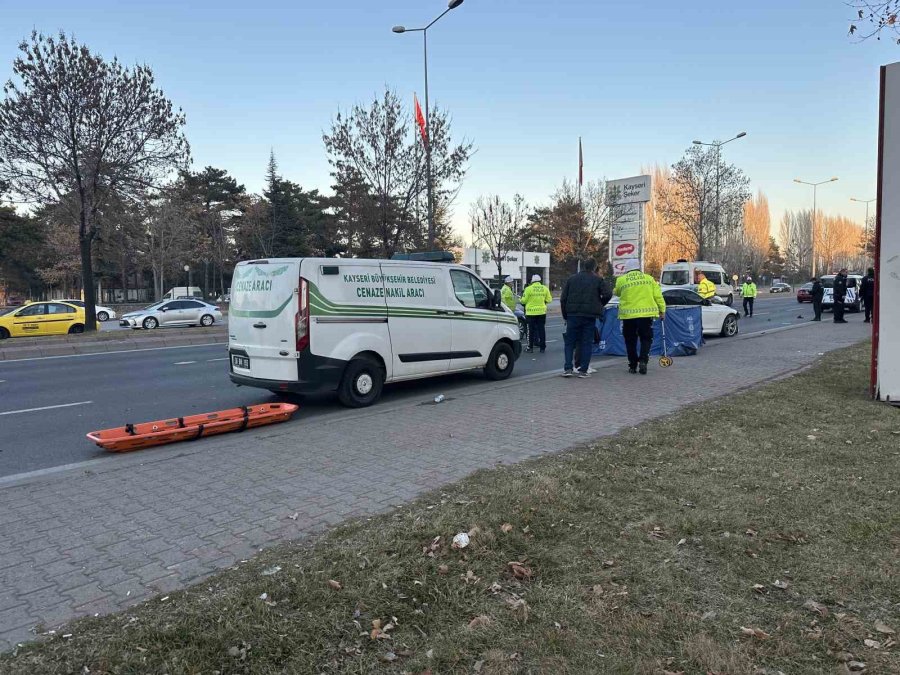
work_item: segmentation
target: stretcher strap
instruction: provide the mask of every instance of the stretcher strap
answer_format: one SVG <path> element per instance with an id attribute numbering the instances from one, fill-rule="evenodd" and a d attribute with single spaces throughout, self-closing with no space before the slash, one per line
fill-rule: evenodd
<path id="1" fill-rule="evenodd" d="M 135 428 L 134 430 L 134 425 L 131 423 L 126 423 L 125 428 L 126 433 L 130 435 L 136 435 Z"/>
<path id="2" fill-rule="evenodd" d="M 185 426 L 183 417 L 178 417 L 180 418 L 177 418 L 179 428 L 184 428 Z"/>
<path id="3" fill-rule="evenodd" d="M 201 437 L 203 434 L 205 426 L 204 424 L 200 424 L 197 430 L 197 434 L 192 438 L 188 440 L 195 440 Z"/>
<path id="4" fill-rule="evenodd" d="M 241 410 L 243 411 L 243 417 L 241 425 L 238 430 L 240 432 L 245 431 L 248 425 L 250 409 L 246 406 L 241 406 Z"/>

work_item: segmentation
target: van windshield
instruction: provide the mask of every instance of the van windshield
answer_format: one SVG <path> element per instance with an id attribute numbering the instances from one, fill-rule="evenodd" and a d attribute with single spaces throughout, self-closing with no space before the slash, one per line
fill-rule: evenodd
<path id="1" fill-rule="evenodd" d="M 834 286 L 834 277 L 823 277 L 821 280 L 822 283 L 824 288 L 833 288 Z"/>
<path id="2" fill-rule="evenodd" d="M 663 272 L 661 278 L 661 284 L 666 285 L 686 285 L 690 283 L 689 278 L 689 270 L 668 270 Z"/>

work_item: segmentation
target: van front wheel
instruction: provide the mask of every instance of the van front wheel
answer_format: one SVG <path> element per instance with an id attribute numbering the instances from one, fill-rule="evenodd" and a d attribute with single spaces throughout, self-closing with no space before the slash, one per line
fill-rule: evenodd
<path id="1" fill-rule="evenodd" d="M 382 392 L 384 381 L 384 375 L 380 364 L 369 358 L 361 357 L 351 361 L 346 368 L 338 390 L 338 397 L 343 405 L 353 408 L 359 408 L 371 405 L 379 398 Z"/>
<path id="2" fill-rule="evenodd" d="M 498 342 L 493 349 L 484 370 L 486 376 L 492 380 L 502 380 L 506 379 L 512 374 L 515 358 L 512 347 L 507 342 Z"/>

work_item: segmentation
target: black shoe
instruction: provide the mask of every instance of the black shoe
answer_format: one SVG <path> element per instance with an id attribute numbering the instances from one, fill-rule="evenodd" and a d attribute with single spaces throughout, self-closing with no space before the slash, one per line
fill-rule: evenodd
<path id="1" fill-rule="evenodd" d="M 628 370 L 629 373 L 632 374 L 637 374 L 637 367 L 633 365 L 629 365 Z"/>
<path id="2" fill-rule="evenodd" d="M 841 324 L 845 324 L 849 322 L 843 319 L 839 319 L 841 320 L 835 320 L 834 323 Z"/>
<path id="3" fill-rule="evenodd" d="M 868 319 L 864 319 L 864 323 L 870 323 L 871 321 L 871 320 L 867 318 Z"/>
<path id="4" fill-rule="evenodd" d="M 523 351 L 526 353 L 533 353 L 533 348 L 529 347 L 525 347 Z"/>
<path id="5" fill-rule="evenodd" d="M 821 318 L 817 318 L 819 317 L 811 319 L 811 321 L 817 321 L 815 322 L 821 321 Z"/>
<path id="6" fill-rule="evenodd" d="M 540 353 L 545 353 L 546 349 L 547 348 L 541 348 L 540 351 Z"/>
<path id="7" fill-rule="evenodd" d="M 643 375 L 647 374 L 647 363 L 645 362 L 641 362 L 639 366 L 639 373 Z"/>

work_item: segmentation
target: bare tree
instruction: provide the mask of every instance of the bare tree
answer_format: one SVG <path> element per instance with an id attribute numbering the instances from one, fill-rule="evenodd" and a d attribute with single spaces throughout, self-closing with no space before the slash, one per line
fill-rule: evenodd
<path id="1" fill-rule="evenodd" d="M 521 245 L 521 237 L 527 221 L 527 205 L 523 196 L 515 194 L 511 204 L 504 201 L 498 196 L 479 197 L 472 206 L 470 212 L 470 218 L 475 245 L 489 249 L 492 261 L 497 265 L 497 277 L 502 278 L 502 264 L 507 254 Z"/>
<path id="2" fill-rule="evenodd" d="M 179 186 L 170 186 L 149 208 L 147 220 L 145 249 L 153 278 L 155 299 L 159 300 L 165 292 L 167 274 L 177 275 L 181 266 L 190 256 L 192 245 L 192 233 L 200 230 L 199 218 L 195 208 L 184 198 Z"/>
<path id="3" fill-rule="evenodd" d="M 722 163 L 718 148 L 692 145 L 681 159 L 673 166 L 671 179 L 660 193 L 660 202 L 656 207 L 666 221 L 674 224 L 673 233 L 684 240 L 678 242 L 680 246 L 695 253 L 697 259 L 704 259 L 710 253 L 723 245 L 727 237 L 742 225 L 743 204 L 750 198 L 749 181 L 740 169 L 732 164 Z"/>
<path id="4" fill-rule="evenodd" d="M 884 31 L 893 33 L 892 40 L 900 45 L 900 0 L 851 0 L 848 4 L 856 10 L 856 16 L 850 25 L 849 30 L 850 36 L 858 36 L 862 41 L 874 37 L 879 41 Z M 867 25 L 865 29 L 860 28 L 863 24 Z"/>
<path id="5" fill-rule="evenodd" d="M 422 139 L 414 127 L 410 114 L 394 91 L 386 89 L 382 97 L 375 99 L 369 107 L 356 105 L 346 114 L 338 113 L 332 125 L 331 133 L 322 136 L 336 178 L 343 179 L 348 176 L 368 187 L 375 202 L 377 217 L 374 234 L 379 242 L 382 254 L 389 255 L 404 246 L 422 240 L 421 224 L 415 216 L 416 207 L 426 190 L 424 153 L 418 147 Z M 449 114 L 436 109 L 430 114 L 432 161 L 432 179 L 436 213 L 442 205 L 445 213 L 455 197 L 466 172 L 466 166 L 473 149 L 473 144 L 467 141 L 452 145 Z"/>
<path id="6" fill-rule="evenodd" d="M 186 119 L 156 87 L 151 69 L 145 64 L 127 68 L 116 59 L 108 62 L 62 32 L 56 39 L 34 32 L 20 47 L 20 56 L 13 62 L 13 78 L 4 87 L 5 98 L 0 104 L 0 185 L 6 184 L 14 200 L 42 204 L 64 201 L 65 196 L 74 194 L 72 224 L 77 223 L 86 312 L 86 330 L 95 330 L 95 292 L 92 262 L 92 245 L 99 228 L 101 211 L 113 192 L 123 199 L 138 199 L 148 189 L 159 185 L 173 169 L 186 165 L 190 149 L 182 131 Z"/>

